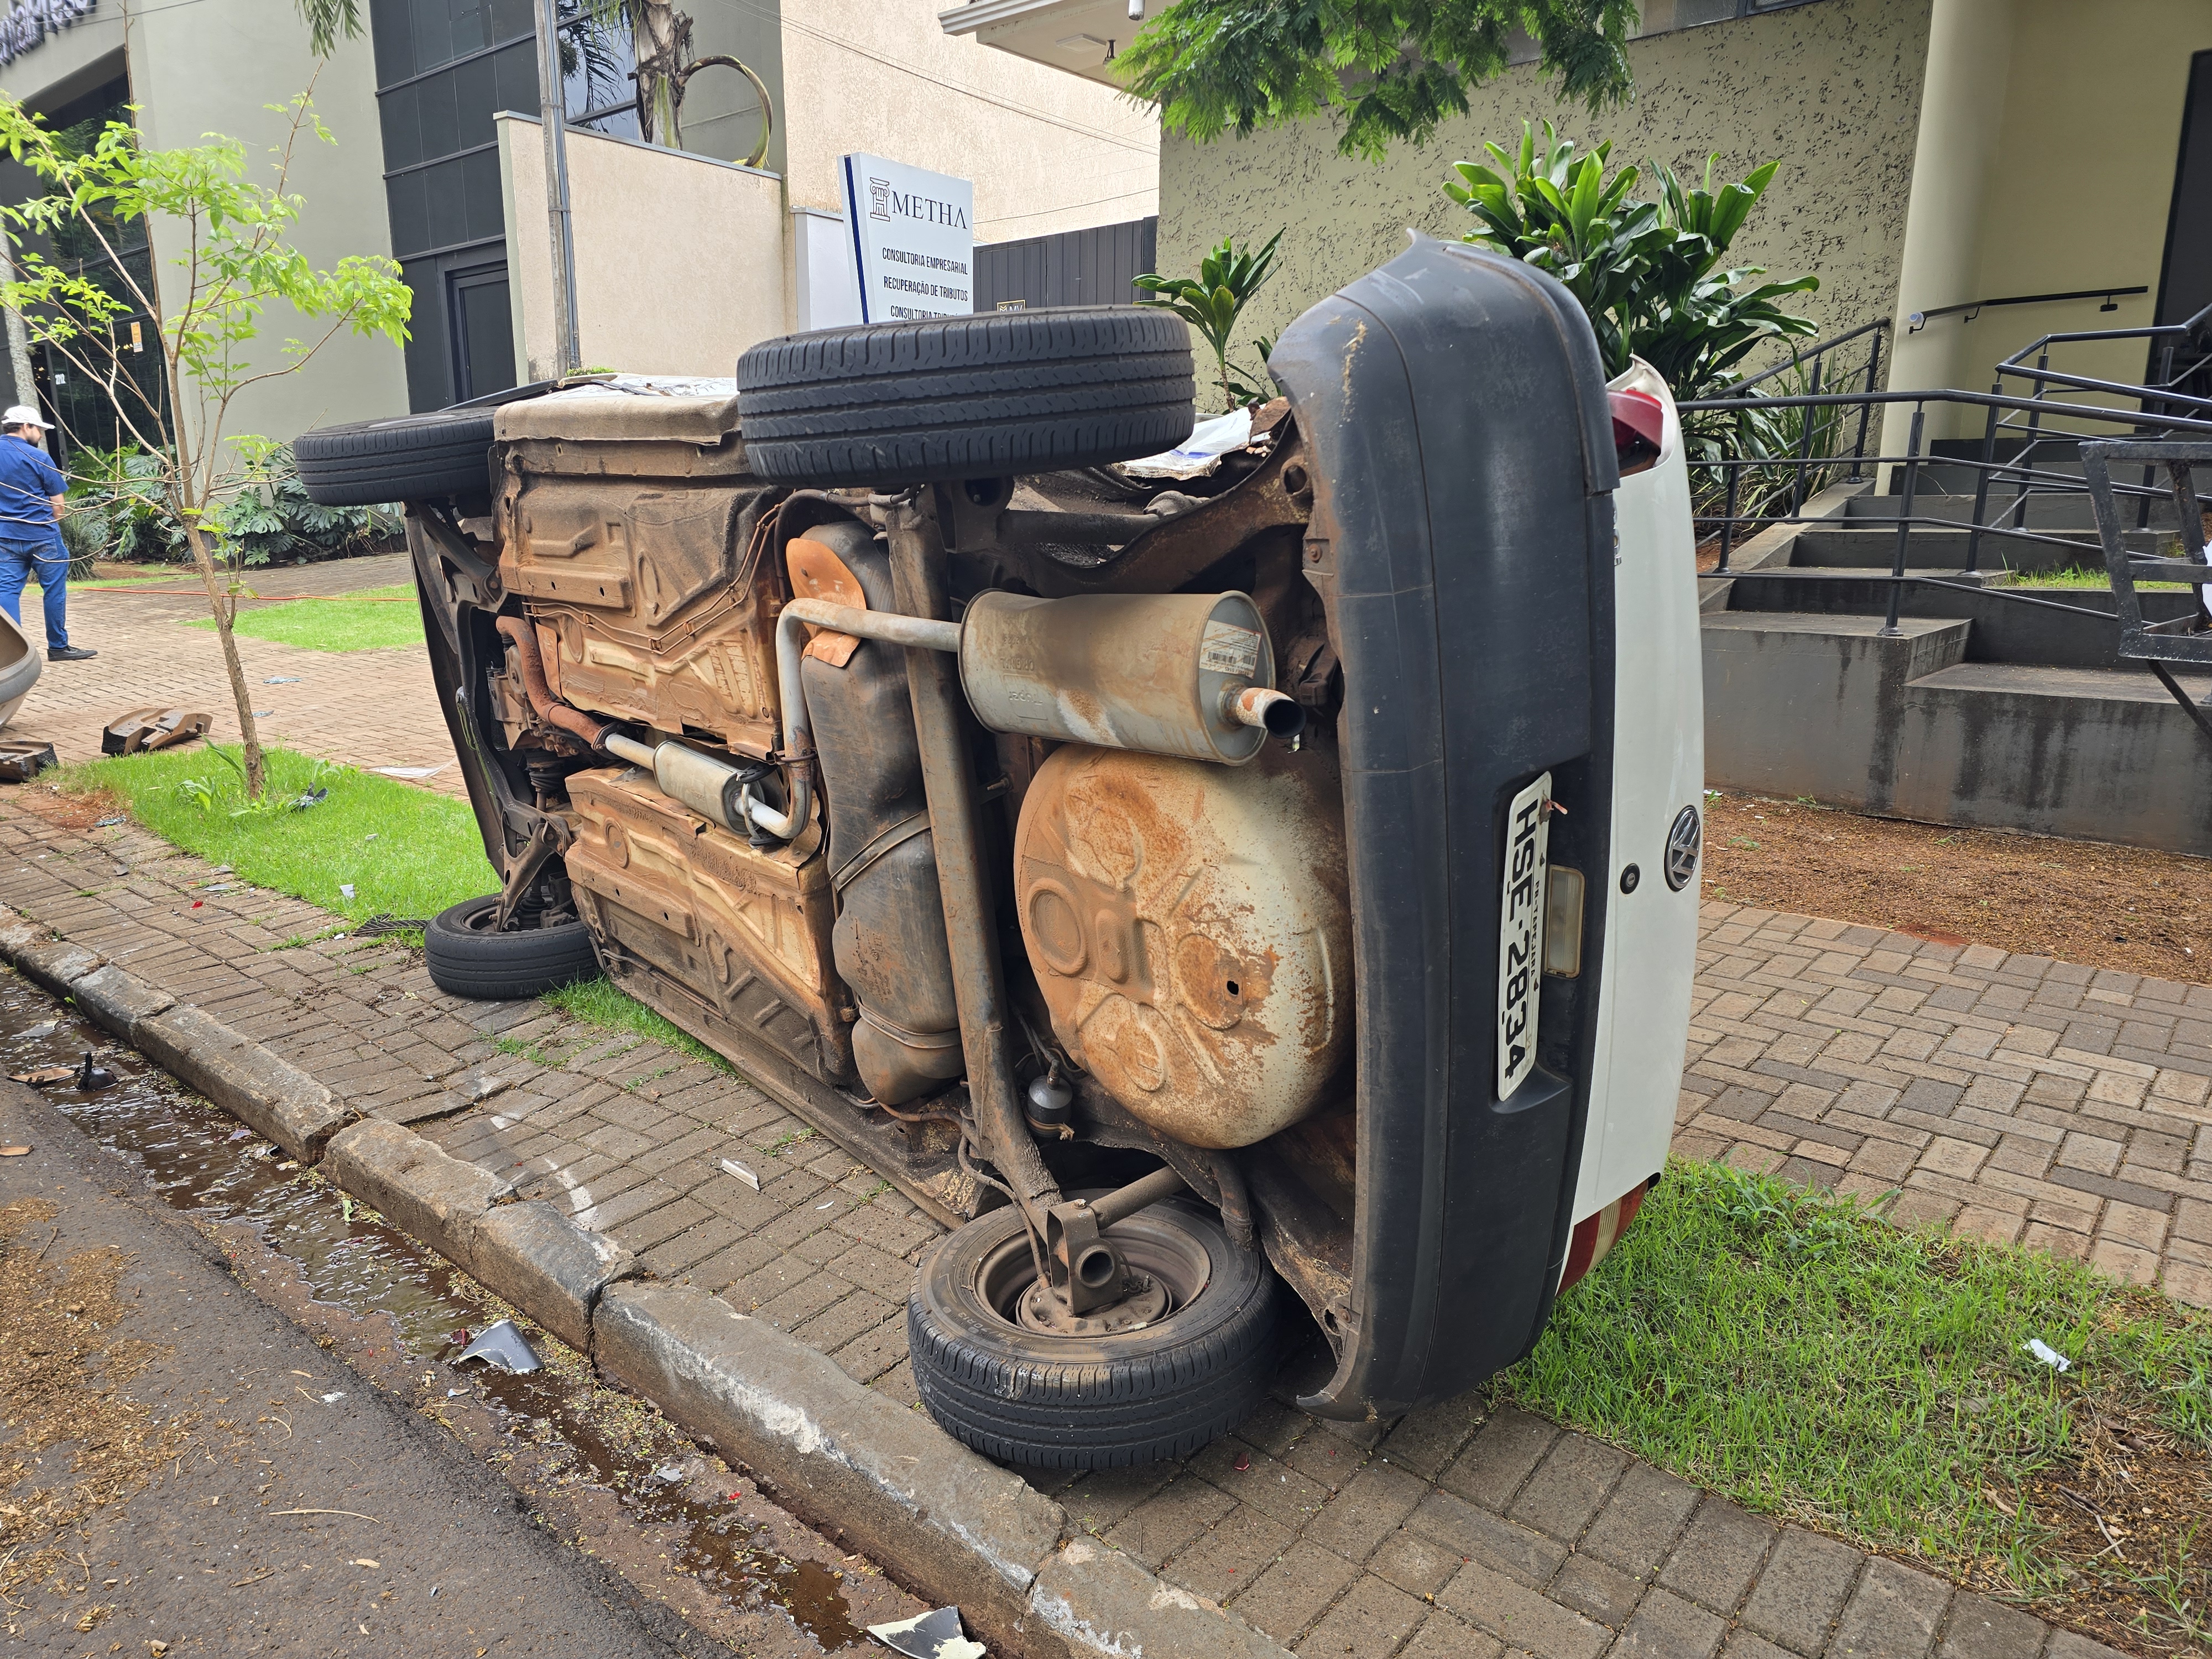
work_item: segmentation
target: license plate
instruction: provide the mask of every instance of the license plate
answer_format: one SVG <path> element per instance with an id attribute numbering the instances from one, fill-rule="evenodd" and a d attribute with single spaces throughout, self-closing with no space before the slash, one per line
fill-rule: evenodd
<path id="1" fill-rule="evenodd" d="M 1537 1035 L 1547 867 L 1548 811 L 1552 780 L 1548 771 L 1516 795 L 1509 811 L 1503 882 L 1498 985 L 1498 1100 L 1509 1100 L 1534 1068 Z"/>

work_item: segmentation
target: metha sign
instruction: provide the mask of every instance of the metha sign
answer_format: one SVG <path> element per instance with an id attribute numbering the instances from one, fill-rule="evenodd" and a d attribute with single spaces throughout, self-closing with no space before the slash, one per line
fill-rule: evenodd
<path id="1" fill-rule="evenodd" d="M 971 182 L 860 153 L 841 157 L 848 230 L 859 283 L 862 322 L 878 323 L 973 313 L 973 190 Z"/>

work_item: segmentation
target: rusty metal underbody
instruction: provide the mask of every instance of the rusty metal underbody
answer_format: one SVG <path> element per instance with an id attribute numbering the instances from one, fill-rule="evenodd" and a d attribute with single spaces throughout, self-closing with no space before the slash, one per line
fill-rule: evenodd
<path id="1" fill-rule="evenodd" d="M 1018 922 L 1022 948 L 1006 950 L 1010 1047 L 1023 1081 L 1063 1065 L 1078 1079 L 1067 1134 L 1082 1146 L 1153 1152 L 1201 1194 L 1255 1224 L 1263 1248 L 1332 1335 L 1351 1275 L 1351 930 L 1325 619 L 1301 568 L 1306 492 L 1296 434 L 1286 428 L 1273 451 L 1215 497 L 1164 521 L 1141 517 L 1119 553 L 1083 563 L 1010 532 L 952 489 L 929 504 L 959 592 L 1161 595 L 1242 589 L 1238 626 L 1212 621 L 1196 711 L 1217 723 L 1182 759 L 1054 740 L 1052 720 L 978 738 L 980 802 L 987 883 Z M 900 664 L 902 647 L 826 635 L 805 653 L 827 799 L 793 841 L 732 832 L 662 792 L 651 772 L 594 754 L 593 723 L 611 720 L 738 766 L 775 758 L 786 723 L 775 635 L 793 580 L 851 583 L 884 607 L 881 541 L 866 499 L 769 491 L 746 473 L 734 437 L 708 442 L 716 410 L 593 409 L 599 430 L 556 440 L 519 412 L 497 504 L 498 583 L 523 605 L 540 664 L 509 640 L 490 702 L 506 748 L 529 763 L 542 810 L 563 820 L 573 896 L 616 983 L 740 1065 L 750 1079 L 949 1224 L 1000 1200 L 958 1154 L 963 1133 L 978 1145 L 967 1085 L 906 1082 L 876 1104 L 854 1034 L 907 1026 L 866 1006 L 839 971 L 838 925 L 860 869 L 896 888 L 888 840 L 927 848 L 929 814 L 892 797 L 870 807 L 871 771 L 837 768 L 831 735 L 914 720 L 900 686 L 862 697 L 857 676 Z M 1214 751 L 1253 750 L 1213 715 L 1253 617 L 1271 682 L 1310 724 L 1295 751 L 1275 743 L 1252 765 L 1221 765 Z M 848 938 L 842 947 L 855 965 L 883 953 Z"/>

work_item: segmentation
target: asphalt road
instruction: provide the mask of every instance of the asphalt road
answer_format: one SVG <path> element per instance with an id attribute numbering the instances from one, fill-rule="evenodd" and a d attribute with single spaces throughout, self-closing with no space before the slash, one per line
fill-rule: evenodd
<path id="1" fill-rule="evenodd" d="M 32 1154 L 0 1164 L 0 1593 L 9 1644 L 36 1654 L 451 1656 L 556 1654 L 661 1656 L 710 1650 L 700 1636 L 607 1568 L 530 1522 L 513 1487 L 434 1427 L 360 1377 L 233 1276 L 220 1249 L 141 1191 L 130 1172 L 26 1088 L 0 1081 L 0 1144 L 30 1144 Z"/>

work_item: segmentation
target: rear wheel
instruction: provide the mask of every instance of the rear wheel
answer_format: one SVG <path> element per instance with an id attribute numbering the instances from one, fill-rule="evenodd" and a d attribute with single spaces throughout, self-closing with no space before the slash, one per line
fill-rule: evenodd
<path id="1" fill-rule="evenodd" d="M 494 411 L 487 407 L 439 410 L 325 428 L 302 434 L 294 441 L 294 458 L 303 487 L 313 500 L 325 506 L 356 506 L 422 501 L 456 501 L 466 516 L 484 509 L 491 498 L 488 453 L 494 439 Z"/>
<path id="2" fill-rule="evenodd" d="M 484 1000 L 520 1000 L 599 975 L 600 969 L 587 928 L 580 920 L 569 919 L 550 926 L 521 927 L 506 933 L 493 931 L 499 896 L 489 896 L 453 906 L 431 921 L 424 933 L 427 965 L 434 984 L 449 994 Z"/>
<path id="3" fill-rule="evenodd" d="M 747 349 L 738 364 L 741 431 L 751 471 L 774 482 L 834 485 L 994 477 L 1099 465 L 1162 453 L 1188 437 L 1194 422 L 1192 354 L 1187 326 L 1173 314 L 1128 307 L 1054 308 L 832 329 L 769 340 Z"/>
<path id="4" fill-rule="evenodd" d="M 908 1351 L 921 1401 L 941 1425 L 979 1453 L 1003 1462 L 1061 1469 L 1113 1468 L 1187 1456 L 1237 1425 L 1261 1403 L 1275 1366 L 1279 1285 L 1258 1253 L 1233 1248 L 1212 1212 L 1186 1198 L 1161 1201 L 1114 1224 L 1108 1235 L 1145 1285 L 1082 1334 L 1050 1328 L 1020 1213 L 1010 1207 L 994 1211 L 944 1237 L 924 1255 L 908 1309 Z"/>

